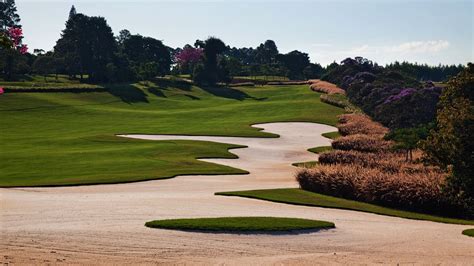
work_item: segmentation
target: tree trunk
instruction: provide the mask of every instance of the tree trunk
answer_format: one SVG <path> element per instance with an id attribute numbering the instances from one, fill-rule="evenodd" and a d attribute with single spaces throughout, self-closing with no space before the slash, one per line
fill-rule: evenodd
<path id="1" fill-rule="evenodd" d="M 6 62 L 7 60 L 5 69 L 6 71 L 6 77 L 7 81 L 11 81 L 12 79 L 13 73 L 12 75 L 13 61 L 13 57 L 10 52 L 8 52 Z"/>

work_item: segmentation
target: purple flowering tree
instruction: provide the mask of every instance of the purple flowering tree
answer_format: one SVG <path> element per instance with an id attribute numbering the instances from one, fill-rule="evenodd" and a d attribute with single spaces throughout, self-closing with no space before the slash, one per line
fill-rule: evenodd
<path id="1" fill-rule="evenodd" d="M 411 95 L 416 92 L 416 89 L 412 88 L 403 88 L 399 93 L 388 97 L 384 102 L 384 104 L 387 104 L 392 102 L 401 100 L 402 98 L 407 97 Z"/>
<path id="2" fill-rule="evenodd" d="M 177 64 L 182 74 L 191 74 L 194 67 L 194 65 L 200 61 L 203 55 L 203 49 L 201 48 L 196 48 L 188 46 L 181 51 L 179 52 L 175 55 L 175 61 Z"/>

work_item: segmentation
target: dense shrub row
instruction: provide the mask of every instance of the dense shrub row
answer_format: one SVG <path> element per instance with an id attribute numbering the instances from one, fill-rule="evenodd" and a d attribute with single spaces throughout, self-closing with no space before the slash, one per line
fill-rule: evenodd
<path id="1" fill-rule="evenodd" d="M 303 169 L 297 174 L 297 179 L 301 187 L 306 190 L 351 199 L 380 204 L 391 207 L 398 207 L 413 210 L 420 210 L 437 213 L 441 211 L 445 214 L 445 210 L 454 210 L 449 202 L 449 199 L 443 194 L 442 189 L 445 180 L 445 176 L 437 171 L 426 170 L 409 173 L 405 172 L 386 172 L 378 168 L 365 167 L 358 164 L 339 164 L 337 165 L 320 165 L 311 169 Z"/>
<path id="2" fill-rule="evenodd" d="M 241 82 L 239 83 L 233 83 L 229 84 L 229 86 L 234 87 L 240 87 L 255 86 L 255 83 L 251 82 Z"/>
<path id="3" fill-rule="evenodd" d="M 318 78 L 314 80 L 310 80 L 308 81 L 310 85 L 310 89 L 316 92 L 321 92 L 320 99 L 322 102 L 336 106 L 342 108 L 344 108 L 347 113 L 361 113 L 360 109 L 351 103 L 349 101 L 345 95 L 345 91 L 340 88 L 336 85 L 328 82 L 319 80 Z"/>
<path id="4" fill-rule="evenodd" d="M 422 155 L 420 151 L 415 152 L 413 161 L 407 161 L 402 153 L 392 150 L 393 142 L 382 139 L 389 130 L 378 123 L 372 121 L 369 117 L 359 114 L 346 114 L 340 116 L 338 128 L 343 136 L 333 141 L 332 146 L 335 150 L 319 154 L 319 164 L 311 168 L 301 169 L 296 176 L 301 188 L 309 191 L 393 207 L 424 212 L 467 217 L 471 215 L 467 210 L 466 203 L 451 195 L 445 188 L 447 173 L 437 167 L 429 166 L 420 163 Z"/>
<path id="5" fill-rule="evenodd" d="M 388 133 L 388 129 L 384 127 L 380 124 L 373 121 L 367 116 L 360 114 L 347 114 L 340 116 L 339 121 L 340 123 L 338 127 L 340 134 L 344 136 L 356 134 L 375 135 L 384 135 Z"/>
<path id="6" fill-rule="evenodd" d="M 388 173 L 416 173 L 428 171 L 441 172 L 440 168 L 426 166 L 422 164 L 406 161 L 403 155 L 399 153 L 389 152 L 373 153 L 354 151 L 348 151 L 334 150 L 334 151 L 322 153 L 319 156 L 319 163 L 327 165 L 331 164 L 334 165 L 338 165 L 342 164 L 346 165 L 355 164 L 363 167 L 380 169 L 380 171 Z M 418 159 L 422 156 L 419 152 L 415 154 Z M 414 162 L 418 161 L 416 158 Z"/>
<path id="7" fill-rule="evenodd" d="M 342 108 L 347 108 L 349 105 L 349 103 L 346 98 L 345 98 L 336 97 L 340 95 L 336 94 L 323 94 L 320 96 L 320 100 L 325 103 L 336 106 Z"/>
<path id="8" fill-rule="evenodd" d="M 345 94 L 345 91 L 337 86 L 335 84 L 320 80 L 309 80 L 310 85 L 310 89 L 317 92 L 321 92 L 329 94 Z"/>
<path id="9" fill-rule="evenodd" d="M 3 90 L 8 93 L 33 92 L 70 92 L 74 93 L 89 92 L 104 92 L 108 89 L 100 86 L 84 84 L 72 84 L 70 85 L 64 85 L 44 86 L 46 87 L 38 86 L 27 87 L 19 86 L 8 86 Z"/>
<path id="10" fill-rule="evenodd" d="M 378 152 L 387 151 L 391 148 L 392 142 L 384 140 L 378 135 L 356 134 L 345 136 L 338 138 L 332 142 L 332 146 L 334 149 L 345 150 L 353 150 L 365 152 Z"/>

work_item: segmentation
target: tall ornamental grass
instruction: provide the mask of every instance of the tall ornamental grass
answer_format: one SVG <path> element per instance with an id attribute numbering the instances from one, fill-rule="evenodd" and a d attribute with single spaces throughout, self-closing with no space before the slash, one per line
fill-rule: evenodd
<path id="1" fill-rule="evenodd" d="M 314 192 L 361 201 L 378 204 L 390 207 L 436 213 L 444 213 L 457 209 L 457 206 L 452 206 L 447 196 L 443 193 L 442 188 L 445 182 L 445 175 L 437 171 L 430 170 L 415 172 L 388 172 L 384 171 L 380 168 L 372 168 L 366 167 L 356 164 L 338 164 L 334 165 L 323 165 L 310 169 L 303 169 L 298 172 L 296 178 L 302 189 Z"/>
<path id="2" fill-rule="evenodd" d="M 317 80 L 309 80 L 310 85 L 310 89 L 314 91 L 319 92 L 330 94 L 345 94 L 345 91 L 337 86 L 337 85 L 325 81 Z"/>
<path id="3" fill-rule="evenodd" d="M 339 116 L 338 130 L 343 136 L 336 139 L 332 142 L 333 151 L 326 152 L 319 155 L 319 162 L 316 166 L 299 170 L 295 176 L 302 189 L 314 192 L 397 208 L 438 214 L 468 217 L 466 204 L 452 197 L 445 189 L 446 178 L 448 174 L 437 167 L 428 166 L 421 163 L 421 151 L 415 151 L 415 160 L 407 161 L 404 155 L 391 149 L 394 143 L 383 139 L 388 130 L 378 123 L 374 122 L 367 116 L 360 114 L 347 114 Z"/>

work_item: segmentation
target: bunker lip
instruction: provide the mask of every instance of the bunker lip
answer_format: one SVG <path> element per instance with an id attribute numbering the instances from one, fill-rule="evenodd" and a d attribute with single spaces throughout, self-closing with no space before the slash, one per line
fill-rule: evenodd
<path id="1" fill-rule="evenodd" d="M 325 132 L 335 131 L 334 127 L 312 123 L 291 122 L 258 124 L 266 132 L 278 134 L 280 138 L 266 138 L 204 137 L 216 141 L 244 145 L 249 147 L 231 150 L 240 158 L 236 159 L 201 159 L 206 161 L 230 166 L 249 171 L 249 175 L 202 175 L 180 176 L 170 179 L 121 184 L 66 187 L 37 187 L 17 189 L 0 189 L 1 204 L 0 221 L 1 226 L 0 257 L 7 256 L 12 263 L 37 264 L 64 259 L 67 264 L 154 264 L 158 263 L 211 264 L 308 264 L 317 261 L 322 264 L 344 263 L 365 264 L 385 263 L 460 264 L 470 264 L 473 260 L 471 239 L 459 233 L 473 227 L 467 226 L 418 221 L 344 210 L 279 204 L 236 197 L 224 197 L 214 196 L 214 192 L 298 187 L 293 175 L 297 168 L 290 165 L 295 162 L 315 160 L 317 155 L 307 151 L 308 148 L 330 145 L 330 140 L 320 135 Z M 151 230 L 142 225 L 147 221 L 162 219 L 243 216 L 251 215 L 290 217 L 329 221 L 337 223 L 337 229 L 300 235 L 261 235 L 207 234 L 193 233 L 170 230 Z M 171 136 L 162 134 L 158 139 Z"/>

